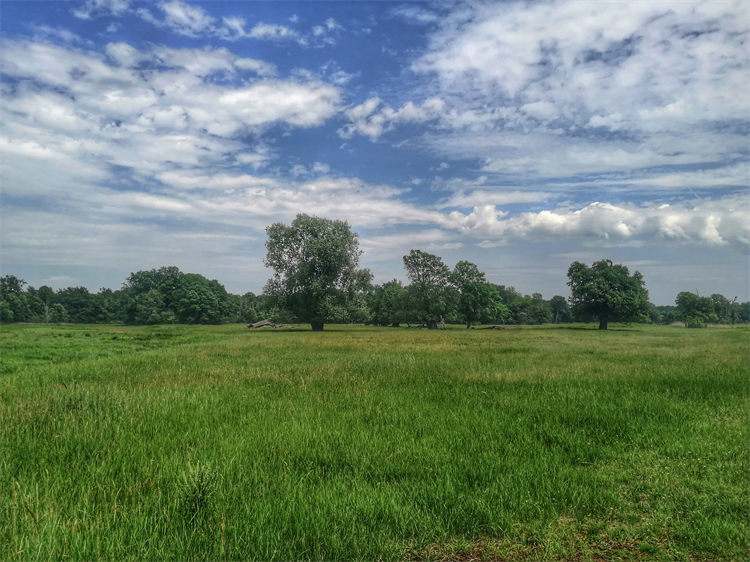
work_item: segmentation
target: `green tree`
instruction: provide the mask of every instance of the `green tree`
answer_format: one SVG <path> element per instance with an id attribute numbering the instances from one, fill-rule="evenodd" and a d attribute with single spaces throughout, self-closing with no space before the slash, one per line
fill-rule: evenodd
<path id="1" fill-rule="evenodd" d="M 166 311 L 161 293 L 156 289 L 152 289 L 147 292 L 139 294 L 131 299 L 130 306 L 131 304 L 132 319 L 131 323 L 146 325 L 160 324 L 169 321 L 169 313 Z"/>
<path id="2" fill-rule="evenodd" d="M 677 315 L 678 319 L 683 322 L 687 328 L 703 328 L 707 323 L 716 322 L 717 318 L 714 312 L 714 301 L 709 297 L 701 297 L 697 294 L 689 292 L 681 292 L 676 296 Z"/>
<path id="3" fill-rule="evenodd" d="M 556 295 L 551 298 L 549 302 L 551 307 L 555 323 L 569 323 L 574 320 L 567 301 L 564 296 Z"/>
<path id="4" fill-rule="evenodd" d="M 189 324 L 217 324 L 230 321 L 232 308 L 229 295 L 223 286 L 216 280 L 209 280 L 201 275 L 188 273 L 181 276 L 171 296 L 172 306 L 178 322 Z"/>
<path id="5" fill-rule="evenodd" d="M 727 324 L 731 323 L 732 302 L 722 295 L 717 293 L 710 296 L 713 304 L 713 311 L 716 317 L 718 323 Z"/>
<path id="6" fill-rule="evenodd" d="M 606 330 L 609 322 L 649 322 L 649 300 L 643 277 L 638 270 L 631 276 L 627 267 L 620 264 L 614 264 L 609 260 L 602 260 L 589 267 L 577 261 L 572 263 L 568 271 L 568 285 L 571 289 L 570 303 L 575 317 L 583 321 L 599 320 L 599 330 Z"/>
<path id="7" fill-rule="evenodd" d="M 65 308 L 69 316 L 69 321 L 75 323 L 96 323 L 102 321 L 104 315 L 101 308 L 101 304 L 95 295 L 91 294 L 87 288 L 82 287 L 69 287 L 58 291 L 55 296 L 56 303 L 62 304 Z"/>
<path id="8" fill-rule="evenodd" d="M 475 264 L 467 261 L 458 261 L 451 276 L 453 285 L 459 294 L 457 306 L 459 313 L 469 329 L 471 324 L 484 318 L 494 318 L 497 314 L 497 307 L 502 304 L 497 289 L 486 282 L 485 275 Z"/>
<path id="9" fill-rule="evenodd" d="M 59 303 L 56 303 L 51 306 L 50 311 L 50 321 L 56 323 L 61 323 L 68 322 L 69 318 L 68 312 L 63 305 Z"/>
<path id="10" fill-rule="evenodd" d="M 28 283 L 12 275 L 0 277 L 0 305 L 2 308 L 0 312 L 0 316 L 3 322 L 24 322 L 29 321 L 33 313 L 29 306 L 26 294 L 24 292 L 24 288 Z"/>
<path id="11" fill-rule="evenodd" d="M 408 315 L 408 298 L 409 294 L 400 281 L 395 279 L 380 286 L 375 287 L 371 297 L 371 322 L 374 324 L 384 326 L 390 325 L 394 327 L 399 326 L 401 322 L 407 321 Z"/>
<path id="12" fill-rule="evenodd" d="M 411 284 L 407 289 L 410 295 L 409 303 L 419 321 L 424 321 L 429 329 L 436 329 L 439 322 L 443 322 L 454 312 L 458 298 L 458 293 L 453 286 L 451 271 L 444 263 L 440 257 L 418 250 L 411 250 L 410 254 L 403 257 L 406 272 Z"/>
<path id="13" fill-rule="evenodd" d="M 372 278 L 369 270 L 358 270 L 361 253 L 357 236 L 346 222 L 299 214 L 289 226 L 279 222 L 267 227 L 266 256 L 263 264 L 274 270 L 274 275 L 264 287 L 264 294 L 272 298 L 273 305 L 290 312 L 301 322 L 310 323 L 313 331 L 322 331 L 325 323 L 333 320 L 354 319 L 366 313 L 365 292 Z"/>
<path id="14" fill-rule="evenodd" d="M 512 308 L 517 323 L 522 324 L 539 325 L 553 321 L 553 312 L 550 304 L 546 301 L 540 293 L 535 293 L 530 296 L 528 295 L 514 300 Z"/>
<path id="15" fill-rule="evenodd" d="M 507 316 L 504 319 L 504 323 L 522 323 L 517 317 L 517 312 L 523 308 L 523 295 L 512 286 L 498 285 L 493 285 L 496 289 L 503 305 L 507 308 L 508 312 Z"/>

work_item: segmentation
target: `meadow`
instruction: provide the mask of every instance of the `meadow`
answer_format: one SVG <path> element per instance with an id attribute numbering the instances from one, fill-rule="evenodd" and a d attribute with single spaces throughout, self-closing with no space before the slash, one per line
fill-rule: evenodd
<path id="1" fill-rule="evenodd" d="M 581 325 L 501 331 L 455 329 L 433 331 L 355 326 L 326 326 L 326 331 L 249 329 L 244 326 L 171 326 L 15 325 L 2 327 L 0 502 L 0 560 L 503 560 L 733 560 L 750 558 L 750 374 L 747 327 L 695 330 L 667 327 L 615 325 L 605 332 Z"/>

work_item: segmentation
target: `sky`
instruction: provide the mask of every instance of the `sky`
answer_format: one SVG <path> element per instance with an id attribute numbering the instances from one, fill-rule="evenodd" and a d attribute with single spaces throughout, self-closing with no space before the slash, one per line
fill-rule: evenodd
<path id="1" fill-rule="evenodd" d="M 371 268 L 377 283 L 405 278 L 402 257 L 414 248 L 437 254 L 452 268 L 458 260 L 474 261 L 492 283 L 511 285 L 525 294 L 569 295 L 566 273 L 571 262 L 609 259 L 642 273 L 654 304 L 671 304 L 680 290 L 750 299 L 749 125 L 750 88 L 747 2 L 267 2 L 86 0 L 77 2 L 5 1 L 0 5 L 1 100 L 0 157 L 2 240 L 0 269 L 36 285 L 118 288 L 131 272 L 169 265 L 221 281 L 231 293 L 260 292 L 271 271 L 263 267 L 265 227 L 303 213 L 347 221 L 360 238 L 361 266 Z"/>

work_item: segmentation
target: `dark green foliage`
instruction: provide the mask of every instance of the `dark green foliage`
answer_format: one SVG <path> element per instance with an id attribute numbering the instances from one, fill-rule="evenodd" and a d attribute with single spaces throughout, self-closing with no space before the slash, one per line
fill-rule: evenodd
<path id="1" fill-rule="evenodd" d="M 395 279 L 380 286 L 375 286 L 369 297 L 369 303 L 371 314 L 369 321 L 373 324 L 383 326 L 398 326 L 400 323 L 409 321 L 409 304 L 408 302 L 409 294 L 400 281 Z"/>
<path id="2" fill-rule="evenodd" d="M 266 229 L 267 235 L 265 265 L 274 270 L 274 275 L 266 284 L 263 293 L 272 299 L 274 306 L 290 312 L 299 322 L 310 323 L 314 330 L 322 330 L 325 322 L 352 322 L 363 321 L 367 316 L 365 294 L 372 278 L 370 270 L 358 270 L 360 254 L 358 235 L 352 231 L 346 222 L 299 214 L 290 226 L 280 223 L 275 223 Z"/>
<path id="3" fill-rule="evenodd" d="M 507 313 L 500 299 L 497 289 L 486 281 L 484 273 L 480 271 L 475 264 L 465 261 L 459 261 L 456 265 L 452 274 L 452 282 L 459 295 L 457 306 L 458 312 L 468 329 L 475 321 L 491 322 L 504 317 Z"/>
<path id="4" fill-rule="evenodd" d="M 631 276 L 627 267 L 620 264 L 614 264 L 609 260 L 602 260 L 589 267 L 577 261 L 572 263 L 568 271 L 568 285 L 571 289 L 570 303 L 575 317 L 581 321 L 599 320 L 600 329 L 606 330 L 609 322 L 648 322 L 650 310 L 647 291 L 641 274 L 637 271 Z"/>
<path id="5" fill-rule="evenodd" d="M 691 328 L 704 328 L 709 323 L 714 323 L 718 321 L 718 318 L 714 311 L 714 299 L 707 297 L 700 297 L 699 295 L 689 292 L 681 292 L 676 296 L 677 315 L 677 319 L 685 323 L 686 327 Z"/>
<path id="6" fill-rule="evenodd" d="M 516 299 L 512 305 L 511 310 L 518 324 L 535 325 L 539 325 L 553 321 L 553 314 L 551 306 L 543 297 L 540 293 L 535 293 L 530 296 L 525 296 L 521 299 Z"/>
<path id="7" fill-rule="evenodd" d="M 33 312 L 28 297 L 24 292 L 24 287 L 26 282 L 12 275 L 8 275 L 0 278 L 0 321 L 5 322 L 27 322 L 32 320 Z"/>
<path id="8" fill-rule="evenodd" d="M 54 303 L 50 309 L 49 321 L 56 323 L 63 323 L 69 321 L 69 316 L 67 311 L 63 305 L 58 303 Z"/>
<path id="9" fill-rule="evenodd" d="M 573 315 L 564 296 L 557 295 L 551 298 L 549 302 L 551 308 L 555 323 L 569 323 L 573 322 Z"/>
<path id="10" fill-rule="evenodd" d="M 230 298 L 223 285 L 215 280 L 210 280 L 198 274 L 182 273 L 177 267 L 171 266 L 132 273 L 123 285 L 124 317 L 126 323 L 137 324 L 183 323 L 188 324 L 217 324 L 238 320 L 237 301 Z"/>
<path id="11" fill-rule="evenodd" d="M 68 316 L 68 321 L 76 323 L 89 323 L 106 322 L 109 320 L 106 313 L 101 305 L 102 303 L 84 287 L 72 287 L 58 291 L 55 295 L 55 303 L 61 305 L 66 309 Z"/>
<path id="12" fill-rule="evenodd" d="M 438 323 L 443 322 L 454 313 L 458 301 L 459 295 L 453 285 L 451 271 L 438 256 L 417 250 L 412 250 L 409 255 L 403 257 L 404 265 L 409 279 L 411 283 L 407 289 L 409 296 L 410 311 L 416 321 L 426 323 L 428 328 L 435 329 Z"/>

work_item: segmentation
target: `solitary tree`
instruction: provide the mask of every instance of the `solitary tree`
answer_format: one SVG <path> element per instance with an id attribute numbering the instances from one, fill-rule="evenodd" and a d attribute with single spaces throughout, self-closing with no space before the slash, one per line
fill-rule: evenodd
<path id="1" fill-rule="evenodd" d="M 609 322 L 635 322 L 640 321 L 649 322 L 649 304 L 648 295 L 642 275 L 637 271 L 631 276 L 627 267 L 620 264 L 614 264 L 609 260 L 594 262 L 591 267 L 576 261 L 571 264 L 568 271 L 568 285 L 571 289 L 570 303 L 576 318 L 584 321 L 599 320 L 599 330 L 606 330 Z"/>
<path id="2" fill-rule="evenodd" d="M 299 214 L 289 226 L 278 222 L 267 227 L 266 255 L 264 264 L 274 270 L 274 275 L 265 285 L 264 294 L 272 298 L 275 305 L 290 312 L 301 322 L 310 323 L 313 331 L 322 331 L 326 322 L 332 319 L 340 321 L 357 316 L 365 303 L 363 293 L 365 287 L 370 283 L 372 276 L 369 270 L 357 270 L 361 253 L 358 243 L 358 235 L 352 231 L 346 222 Z"/>

